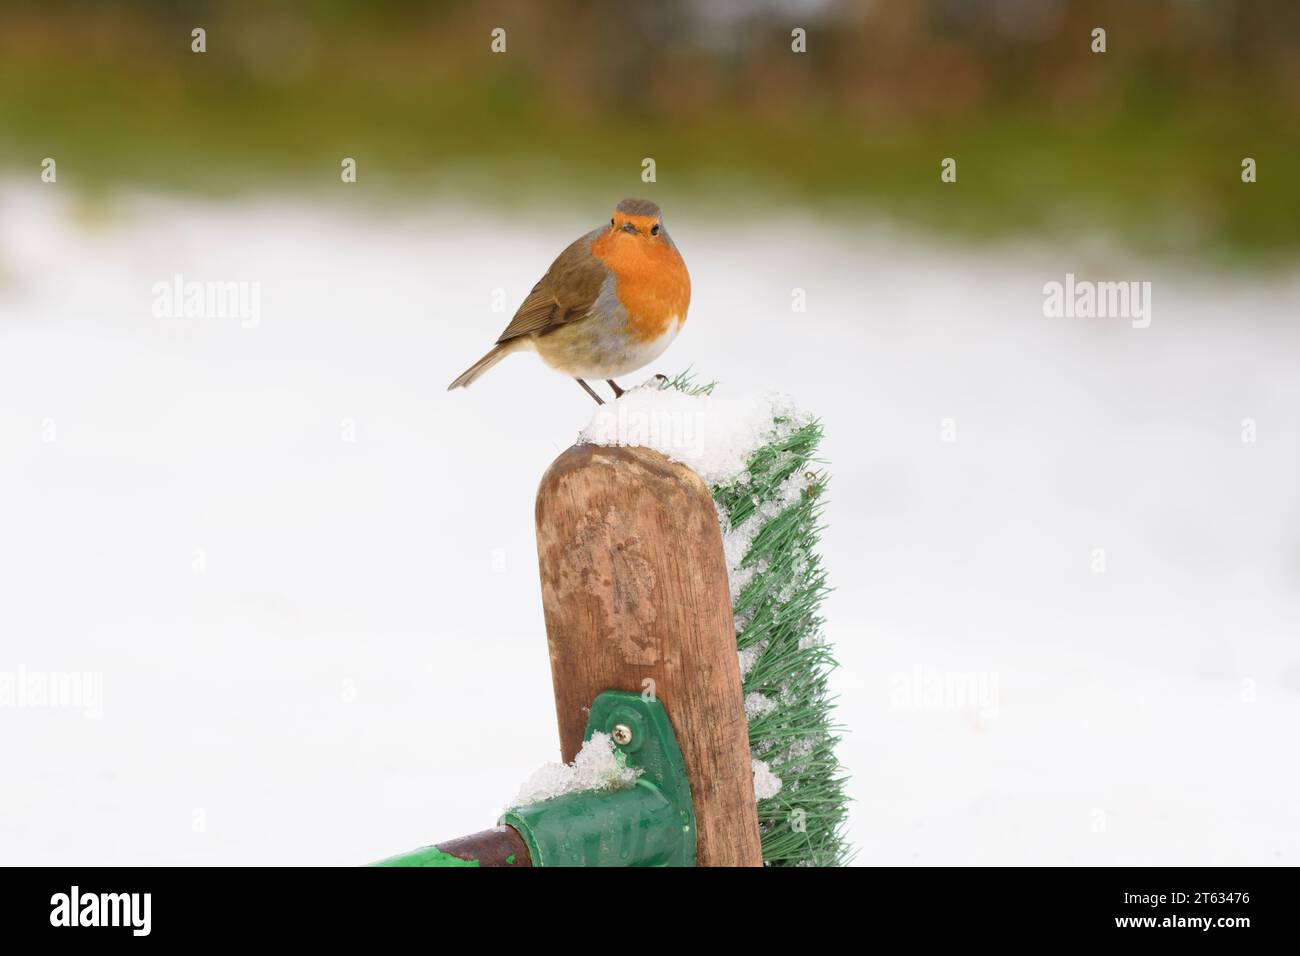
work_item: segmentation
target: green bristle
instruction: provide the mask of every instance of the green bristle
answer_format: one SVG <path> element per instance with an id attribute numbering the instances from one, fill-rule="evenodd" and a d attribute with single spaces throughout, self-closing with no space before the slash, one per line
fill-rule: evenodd
<path id="1" fill-rule="evenodd" d="M 805 473 L 807 485 L 800 498 L 769 519 L 757 533 L 740 566 L 759 569 L 734 600 L 738 650 L 764 647 L 743 680 L 743 692 L 760 692 L 776 703 L 776 708 L 749 721 L 750 748 L 783 781 L 780 793 L 758 803 L 763 856 L 768 866 L 841 865 L 848 861 L 849 849 L 843 833 L 846 815 L 845 779 L 835 755 L 839 727 L 831 719 L 834 704 L 828 690 L 828 675 L 837 665 L 829 649 L 819 638 L 823 621 L 818 611 L 828 588 L 817 549 L 821 527 L 819 520 L 827 476 L 814 456 L 823 433 L 816 420 L 801 423 L 778 418 L 773 421 L 774 439 L 752 456 L 742 476 L 710 489 L 719 508 L 733 529 L 751 519 L 762 506 L 775 500 L 782 483 L 795 473 Z M 711 394 L 715 383 L 697 385 L 688 371 L 661 385 L 691 394 Z"/>

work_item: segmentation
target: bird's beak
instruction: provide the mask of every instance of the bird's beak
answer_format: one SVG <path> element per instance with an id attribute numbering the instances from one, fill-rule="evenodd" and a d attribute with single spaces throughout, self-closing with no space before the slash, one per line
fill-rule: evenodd
<path id="1" fill-rule="evenodd" d="M 632 234 L 636 234 L 637 231 L 635 225 L 629 222 L 630 223 L 626 223 L 622 226 L 622 230 Z"/>

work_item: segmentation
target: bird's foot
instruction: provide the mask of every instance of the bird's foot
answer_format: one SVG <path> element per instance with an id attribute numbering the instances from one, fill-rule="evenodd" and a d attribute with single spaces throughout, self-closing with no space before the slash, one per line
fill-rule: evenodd
<path id="1" fill-rule="evenodd" d="M 608 379 L 606 381 L 613 391 L 615 399 L 621 398 L 626 391 L 618 385 L 614 380 Z"/>
<path id="2" fill-rule="evenodd" d="M 575 380 L 595 401 L 599 405 L 605 404 L 604 400 L 583 380 L 579 378 L 575 379 Z"/>

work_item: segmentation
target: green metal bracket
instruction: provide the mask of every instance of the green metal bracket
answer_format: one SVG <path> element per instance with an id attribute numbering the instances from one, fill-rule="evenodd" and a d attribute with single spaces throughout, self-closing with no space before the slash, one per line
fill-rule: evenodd
<path id="1" fill-rule="evenodd" d="M 528 848 L 534 866 L 695 866 L 696 856 L 696 827 L 690 788 L 682 755 L 664 707 L 656 700 L 645 700 L 635 692 L 605 691 L 593 702 L 583 740 L 599 730 L 609 734 L 629 766 L 643 770 L 633 785 L 621 790 L 578 792 L 508 811 L 499 821 L 518 830 Z"/>

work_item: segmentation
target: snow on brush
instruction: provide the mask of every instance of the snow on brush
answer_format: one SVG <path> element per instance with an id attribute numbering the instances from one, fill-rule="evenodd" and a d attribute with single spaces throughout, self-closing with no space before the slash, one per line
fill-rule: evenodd
<path id="1" fill-rule="evenodd" d="M 617 401 L 599 406 L 588 425 L 579 433 L 579 443 L 649 447 L 693 469 L 709 486 L 732 482 L 744 472 L 748 461 L 757 450 L 808 422 L 811 418 L 796 408 L 788 397 L 778 394 L 732 396 L 728 395 L 692 394 L 663 386 L 657 378 L 625 392 Z M 780 426 L 773 421 L 777 416 L 787 420 Z"/>
<path id="2" fill-rule="evenodd" d="M 760 502 L 746 520 L 737 527 L 732 527 L 724 511 L 718 507 L 719 521 L 722 529 L 725 556 L 728 569 L 731 598 L 733 603 L 755 575 L 766 569 L 766 562 L 756 562 L 744 568 L 742 564 L 756 536 L 767 523 L 806 494 L 809 487 L 815 480 L 805 472 L 796 472 L 783 481 L 771 498 Z M 743 627 L 747 621 L 743 619 L 737 621 L 738 629 Z"/>
<path id="3" fill-rule="evenodd" d="M 751 758 L 753 773 L 753 780 L 756 800 L 760 800 L 775 797 L 780 791 L 782 787 L 782 780 L 772 772 L 767 762 L 758 758 Z"/>
<path id="4" fill-rule="evenodd" d="M 744 709 L 748 720 L 753 720 L 772 712 L 777 709 L 777 702 L 759 692 L 751 692 L 745 695 L 744 704 Z"/>
<path id="5" fill-rule="evenodd" d="M 548 763 L 535 772 L 521 788 L 510 807 L 519 807 L 575 792 L 620 789 L 632 785 L 642 770 L 628 767 L 617 752 L 609 735 L 602 732 L 595 732 L 583 744 L 572 764 Z"/>

